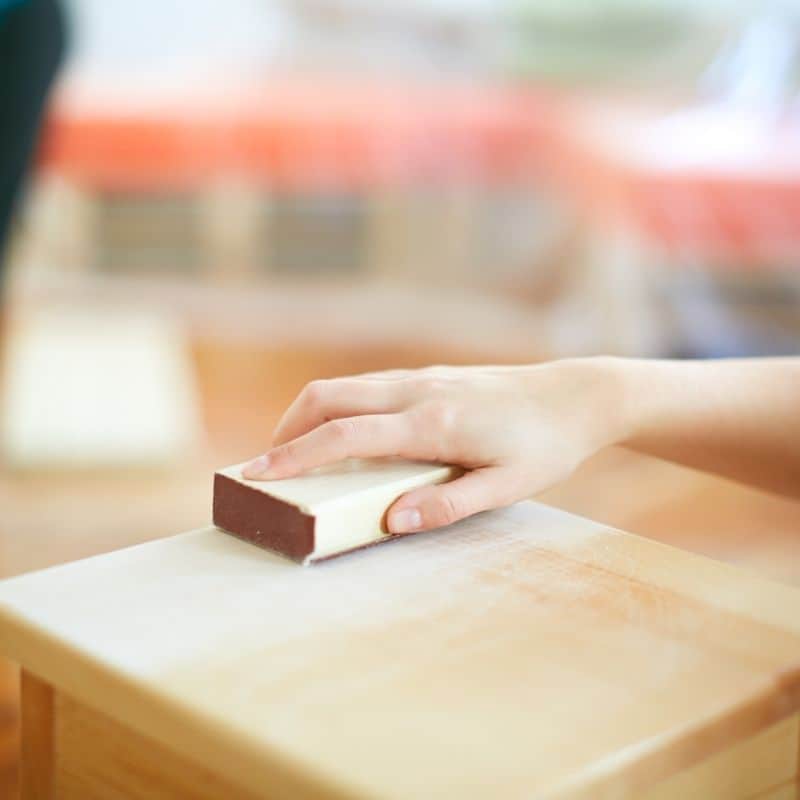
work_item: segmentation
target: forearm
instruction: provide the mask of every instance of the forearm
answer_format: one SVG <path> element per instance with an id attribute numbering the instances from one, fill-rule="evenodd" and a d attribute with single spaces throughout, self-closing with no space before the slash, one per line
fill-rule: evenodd
<path id="1" fill-rule="evenodd" d="M 619 443 L 645 453 L 786 494 L 800 496 L 800 358 L 704 361 L 612 360 L 620 395 L 621 421 Z"/>

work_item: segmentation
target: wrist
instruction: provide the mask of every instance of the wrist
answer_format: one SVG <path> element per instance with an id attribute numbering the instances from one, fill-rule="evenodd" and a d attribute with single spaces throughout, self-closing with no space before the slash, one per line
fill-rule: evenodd
<path id="1" fill-rule="evenodd" d="M 640 384 L 640 362 L 634 359 L 612 356 L 595 356 L 579 360 L 586 372 L 593 388 L 589 395 L 594 399 L 590 409 L 597 428 L 596 436 L 599 447 L 603 447 L 624 444 L 636 435 L 639 425 L 641 389 Z"/>
<path id="2" fill-rule="evenodd" d="M 542 380 L 552 388 L 556 386 L 555 397 L 562 397 L 558 405 L 570 428 L 576 435 L 580 434 L 588 452 L 597 452 L 605 447 L 624 443 L 633 436 L 637 426 L 638 394 L 636 387 L 638 379 L 634 360 L 610 356 L 594 356 L 559 360 L 530 368 L 526 378 L 529 387 L 535 394 L 542 390 Z"/>
<path id="3" fill-rule="evenodd" d="M 674 363 L 656 359 L 610 358 L 609 370 L 614 371 L 618 406 L 618 444 L 636 447 L 639 441 L 659 434 L 669 416 L 669 408 L 676 387 L 685 383 L 691 377 L 680 372 L 676 374 Z"/>
<path id="4" fill-rule="evenodd" d="M 642 425 L 642 399 L 647 396 L 646 385 L 648 379 L 642 377 L 642 371 L 646 372 L 646 362 L 638 359 L 610 356 L 602 357 L 602 359 L 613 407 L 609 412 L 613 433 L 613 445 L 624 445 L 635 438 Z"/>

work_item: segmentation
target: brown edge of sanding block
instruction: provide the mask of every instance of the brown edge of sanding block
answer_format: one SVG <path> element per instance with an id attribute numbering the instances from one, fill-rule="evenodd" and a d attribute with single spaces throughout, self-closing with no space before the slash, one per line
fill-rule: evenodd
<path id="1" fill-rule="evenodd" d="M 214 477 L 213 506 L 213 524 L 225 532 L 259 547 L 275 551 L 297 561 L 303 562 L 315 549 L 315 517 L 304 513 L 295 506 L 252 488 L 230 477 L 217 473 Z"/>

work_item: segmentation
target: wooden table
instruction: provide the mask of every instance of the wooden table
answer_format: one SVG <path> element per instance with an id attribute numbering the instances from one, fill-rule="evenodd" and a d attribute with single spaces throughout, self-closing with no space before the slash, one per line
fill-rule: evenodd
<path id="1" fill-rule="evenodd" d="M 415 536 L 305 569 L 209 528 L 0 582 L 0 650 L 23 664 L 23 797 L 28 798 L 425 798 L 760 798 L 796 800 L 800 752 L 800 591 L 531 502 L 474 518 L 445 531 Z"/>

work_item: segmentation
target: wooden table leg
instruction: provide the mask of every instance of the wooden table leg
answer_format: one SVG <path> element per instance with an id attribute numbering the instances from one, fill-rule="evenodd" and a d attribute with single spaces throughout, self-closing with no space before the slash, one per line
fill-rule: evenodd
<path id="1" fill-rule="evenodd" d="M 20 776 L 21 800 L 51 800 L 54 796 L 55 762 L 54 729 L 55 725 L 54 698 L 53 687 L 23 669 L 21 676 L 20 692 L 21 700 L 21 753 Z"/>

